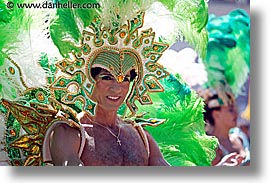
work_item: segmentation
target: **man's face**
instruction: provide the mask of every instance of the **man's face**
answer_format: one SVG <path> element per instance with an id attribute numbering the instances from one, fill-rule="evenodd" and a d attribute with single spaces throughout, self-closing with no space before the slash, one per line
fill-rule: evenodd
<path id="1" fill-rule="evenodd" d="M 218 111 L 219 113 L 218 118 L 220 119 L 217 119 L 223 123 L 223 124 L 229 128 L 230 127 L 235 127 L 237 123 L 237 111 L 235 106 L 233 105 L 229 105 L 227 106 L 222 106 L 220 110 Z"/>
<path id="2" fill-rule="evenodd" d="M 104 109 L 109 111 L 112 110 L 117 111 L 123 102 L 128 92 L 130 83 L 130 71 L 127 73 L 124 79 L 125 80 L 120 83 L 118 83 L 116 79 L 111 73 L 107 71 L 102 69 L 99 74 L 95 77 L 96 84 L 93 92 L 92 97 L 95 102 L 97 102 L 98 107 L 100 107 Z"/>

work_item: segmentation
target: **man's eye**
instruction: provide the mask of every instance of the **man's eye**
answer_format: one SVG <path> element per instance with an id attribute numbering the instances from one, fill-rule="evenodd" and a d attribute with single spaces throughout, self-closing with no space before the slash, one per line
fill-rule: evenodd
<path id="1" fill-rule="evenodd" d="M 99 77 L 103 80 L 111 80 L 115 79 L 111 76 L 107 75 L 103 75 Z"/>
<path id="2" fill-rule="evenodd" d="M 235 109 L 232 107 L 230 107 L 229 109 L 229 113 L 230 111 L 231 113 L 235 112 Z"/>
<path id="3" fill-rule="evenodd" d="M 130 77 L 129 76 L 125 76 L 123 81 L 126 82 L 130 82 Z"/>

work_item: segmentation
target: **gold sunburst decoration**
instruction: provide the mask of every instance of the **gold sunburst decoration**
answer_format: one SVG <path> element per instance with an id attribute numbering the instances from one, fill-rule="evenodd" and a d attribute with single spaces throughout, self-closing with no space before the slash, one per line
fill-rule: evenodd
<path id="1" fill-rule="evenodd" d="M 158 80 L 169 75 L 162 66 L 157 63 L 162 54 L 168 47 L 168 45 L 154 41 L 155 35 L 152 29 L 142 30 L 138 30 L 143 26 L 144 12 L 139 12 L 134 20 L 128 20 L 127 23 L 120 27 L 116 27 L 109 29 L 103 26 L 99 18 L 95 18 L 89 28 L 83 31 L 83 37 L 79 47 L 81 51 L 72 53 L 73 59 L 63 59 L 56 64 L 59 70 L 60 75 L 55 77 L 55 81 L 51 84 L 50 89 L 57 100 L 65 104 L 74 104 L 79 101 L 82 105 L 82 110 L 89 112 L 94 115 L 94 108 L 96 104 L 91 99 L 91 95 L 93 91 L 95 82 L 91 75 L 91 69 L 94 67 L 100 67 L 106 69 L 116 78 L 118 82 L 121 82 L 128 71 L 135 69 L 137 76 L 133 83 L 132 87 L 129 94 L 126 99 L 126 103 L 132 114 L 136 113 L 138 109 L 134 102 L 137 100 L 142 104 L 153 104 L 147 92 L 162 92 L 163 88 Z"/>

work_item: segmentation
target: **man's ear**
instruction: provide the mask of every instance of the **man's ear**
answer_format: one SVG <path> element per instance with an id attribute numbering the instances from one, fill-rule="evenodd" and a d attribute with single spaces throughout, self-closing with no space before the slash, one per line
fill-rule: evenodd
<path id="1" fill-rule="evenodd" d="M 96 85 L 94 85 L 94 88 L 90 97 L 90 98 L 93 102 L 97 103 L 97 99 L 95 90 L 96 88 L 95 89 Z"/>
<path id="2" fill-rule="evenodd" d="M 216 119 L 220 118 L 220 112 L 217 110 L 213 110 L 212 113 L 213 118 Z"/>
<path id="3" fill-rule="evenodd" d="M 205 125 L 205 129 L 206 133 L 211 134 L 209 135 L 213 134 L 214 128 L 214 126 L 208 122 L 206 121 Z"/>

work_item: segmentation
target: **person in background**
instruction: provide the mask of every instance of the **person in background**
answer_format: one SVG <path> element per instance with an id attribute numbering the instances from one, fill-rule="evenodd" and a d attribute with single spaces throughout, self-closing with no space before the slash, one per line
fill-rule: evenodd
<path id="1" fill-rule="evenodd" d="M 209 89 L 204 89 L 199 91 L 200 96 L 204 97 L 205 103 L 205 108 L 204 117 L 206 124 L 205 128 L 208 135 L 217 137 L 219 141 L 219 145 L 216 151 L 216 157 L 212 163 L 213 166 L 229 166 L 248 165 L 250 160 L 250 155 L 249 140 L 246 134 L 238 127 L 237 122 L 238 116 L 237 107 L 234 99 L 227 95 L 227 97 L 231 100 L 229 105 L 224 105 L 222 101 L 214 91 Z"/>

